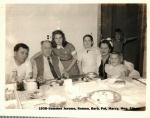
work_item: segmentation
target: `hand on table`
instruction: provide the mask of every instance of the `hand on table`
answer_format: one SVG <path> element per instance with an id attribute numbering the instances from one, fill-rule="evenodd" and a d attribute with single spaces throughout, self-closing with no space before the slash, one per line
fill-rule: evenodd
<path id="1" fill-rule="evenodd" d="M 68 73 L 67 72 L 65 69 L 61 71 L 62 76 L 64 73 Z"/>
<path id="2" fill-rule="evenodd" d="M 69 78 L 69 74 L 66 72 L 64 74 L 63 72 L 63 76 L 66 78 Z"/>
<path id="3" fill-rule="evenodd" d="M 69 78 L 69 76 L 68 72 L 64 69 L 65 70 L 61 71 L 63 77 L 68 78 Z"/>
<path id="4" fill-rule="evenodd" d="M 45 84 L 46 82 L 46 81 L 42 76 L 38 76 L 40 77 L 37 77 L 37 81 L 41 84 Z"/>

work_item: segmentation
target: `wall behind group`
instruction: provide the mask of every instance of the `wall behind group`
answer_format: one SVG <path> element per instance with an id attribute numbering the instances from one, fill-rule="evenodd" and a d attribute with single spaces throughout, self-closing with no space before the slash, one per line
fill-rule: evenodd
<path id="1" fill-rule="evenodd" d="M 40 42 L 47 39 L 47 35 L 49 35 L 51 40 L 51 32 L 57 29 L 60 29 L 65 33 L 67 41 L 71 43 L 75 46 L 76 50 L 78 51 L 83 48 L 83 39 L 82 39 L 85 34 L 91 34 L 91 32 L 94 39 L 94 46 L 98 45 L 97 44 L 97 5 L 95 4 L 45 4 L 35 5 L 29 4 L 27 5 L 19 4 L 15 5 L 6 5 L 6 50 L 7 54 L 6 59 L 13 55 L 13 48 L 16 44 L 21 42 L 27 44 L 30 48 L 29 58 L 33 56 L 36 52 L 40 51 Z"/>

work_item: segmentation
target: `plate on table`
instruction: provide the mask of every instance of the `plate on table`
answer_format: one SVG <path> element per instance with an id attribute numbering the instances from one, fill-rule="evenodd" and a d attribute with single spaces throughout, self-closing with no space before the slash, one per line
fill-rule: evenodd
<path id="1" fill-rule="evenodd" d="M 35 99 L 39 99 L 44 97 L 44 93 L 42 91 L 36 90 L 38 91 L 35 91 L 27 93 L 27 99 L 30 100 Z"/>
<path id="2" fill-rule="evenodd" d="M 93 78 L 97 77 L 97 74 L 93 72 L 90 72 L 85 75 L 85 76 L 89 78 Z"/>
<path id="3" fill-rule="evenodd" d="M 86 74 L 82 77 L 81 78 L 82 81 L 89 82 L 93 80 L 96 80 L 94 79 L 98 77 L 98 75 L 97 74 L 93 72 L 90 72 Z"/>
<path id="4" fill-rule="evenodd" d="M 12 100 L 16 99 L 14 90 L 12 89 L 6 88 L 5 91 L 5 100 L 7 100 L 5 101 Z"/>
<path id="5" fill-rule="evenodd" d="M 114 91 L 106 90 L 97 90 L 99 91 L 95 91 L 91 93 L 88 95 L 88 99 L 94 103 L 95 105 L 100 106 L 100 104 L 111 104 L 117 102 L 119 102 L 121 99 L 121 95 L 118 93 Z"/>
<path id="6" fill-rule="evenodd" d="M 77 86 L 72 85 L 74 86 L 70 87 L 70 89 L 68 91 L 68 96 L 72 101 L 77 102 L 83 102 L 83 103 L 87 101 L 87 93 L 80 91 L 79 87 Z"/>
<path id="7" fill-rule="evenodd" d="M 46 85 L 53 86 L 63 86 L 64 83 L 64 79 L 58 78 L 59 79 L 48 80 L 46 81 Z"/>
<path id="8" fill-rule="evenodd" d="M 66 103 L 66 98 L 62 97 L 58 95 L 51 95 L 44 101 L 48 104 L 49 104 L 50 107 L 55 107 L 60 108 L 65 107 Z"/>
<path id="9" fill-rule="evenodd" d="M 111 88 L 111 87 L 114 88 L 119 88 L 117 89 L 121 88 L 119 89 L 123 88 L 126 88 L 131 87 L 135 85 L 133 82 L 126 81 L 126 79 L 122 79 L 112 78 L 108 78 L 106 79 L 101 81 L 102 84 L 106 85 Z"/>

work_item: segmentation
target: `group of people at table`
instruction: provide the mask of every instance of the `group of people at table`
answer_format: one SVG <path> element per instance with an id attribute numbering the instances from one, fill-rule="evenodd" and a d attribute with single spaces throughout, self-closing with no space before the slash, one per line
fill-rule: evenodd
<path id="1" fill-rule="evenodd" d="M 8 84 L 15 82 L 13 81 L 21 82 L 25 79 L 30 78 L 34 78 L 41 84 L 39 85 L 46 84 L 46 80 L 50 80 L 56 78 L 72 78 L 74 76 L 83 75 L 88 73 L 89 72 L 93 72 L 97 74 L 103 81 L 103 79 L 112 78 L 120 78 L 130 76 L 130 77 L 139 78 L 140 76 L 139 72 L 134 69 L 134 65 L 130 62 L 124 60 L 122 54 L 121 54 L 123 50 L 123 45 L 128 41 L 123 35 L 123 33 L 121 29 L 116 29 L 115 32 L 114 38 L 112 38 L 102 39 L 99 44 L 99 47 L 93 47 L 93 36 L 88 34 L 83 37 L 83 44 L 84 48 L 77 52 L 73 44 L 70 43 L 66 41 L 66 38 L 64 33 L 60 30 L 56 30 L 52 32 L 52 41 L 48 40 L 41 41 L 41 51 L 32 56 L 31 59 L 28 59 L 29 52 L 29 48 L 26 44 L 22 43 L 19 43 L 15 45 L 14 50 L 14 56 L 7 61 L 6 62 L 6 66 L 5 83 Z"/>

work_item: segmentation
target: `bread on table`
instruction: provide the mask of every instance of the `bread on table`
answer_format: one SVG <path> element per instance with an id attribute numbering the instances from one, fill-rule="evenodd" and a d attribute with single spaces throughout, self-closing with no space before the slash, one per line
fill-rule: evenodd
<path id="1" fill-rule="evenodd" d="M 120 88 L 125 87 L 126 82 L 123 80 L 117 80 L 113 83 L 115 84 L 117 88 Z"/>

